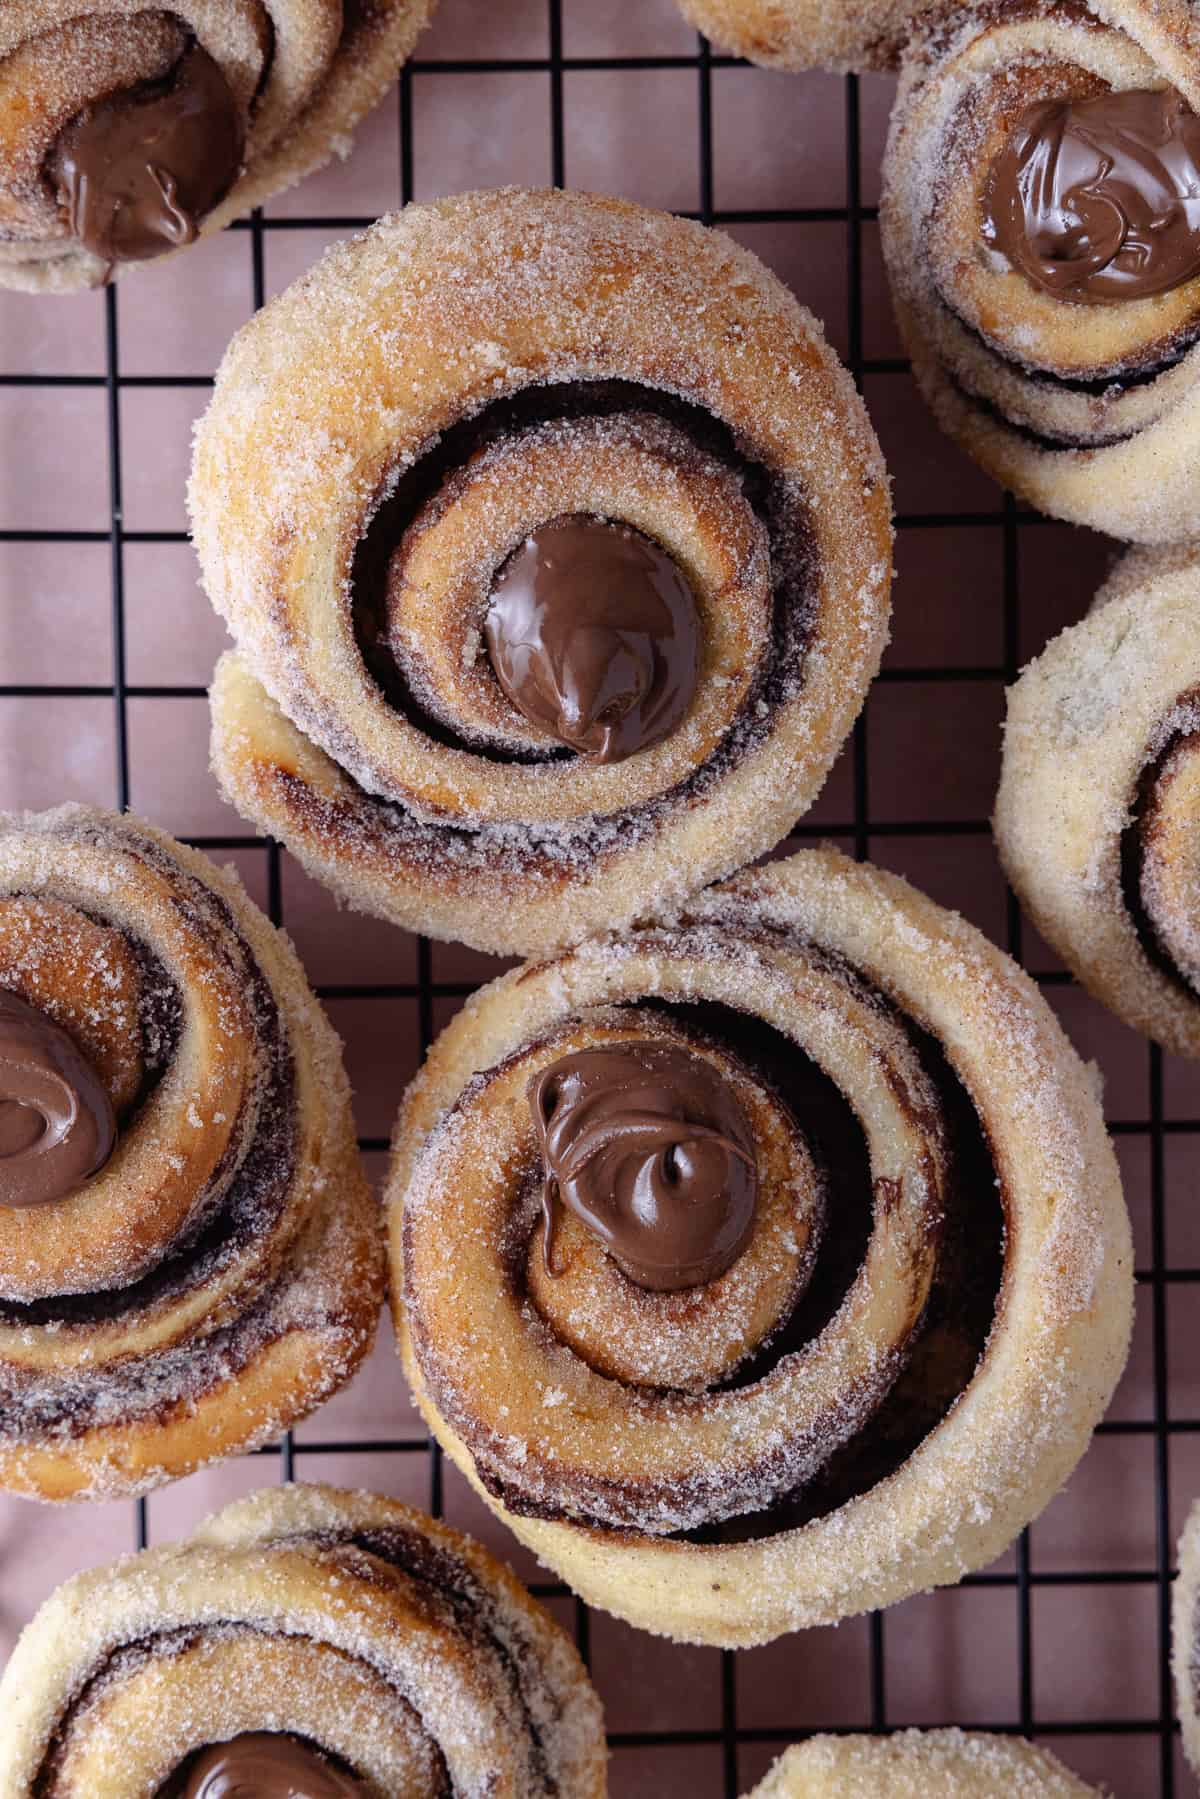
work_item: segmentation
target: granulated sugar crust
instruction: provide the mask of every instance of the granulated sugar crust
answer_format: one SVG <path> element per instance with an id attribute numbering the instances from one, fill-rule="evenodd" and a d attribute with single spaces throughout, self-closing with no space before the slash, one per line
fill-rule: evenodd
<path id="1" fill-rule="evenodd" d="M 1193 738 L 1200 722 L 1200 557 L 1194 550 L 1134 552 L 1119 565 L 1086 619 L 1060 634 L 1010 689 L 1002 774 L 994 821 L 997 845 L 1011 881 L 1035 924 L 1087 988 L 1129 1024 L 1182 1056 L 1200 1057 L 1200 992 L 1147 936 L 1144 921 L 1131 915 L 1123 862 L 1128 831 L 1145 829 L 1138 793 L 1144 772 L 1174 738 Z M 1179 880 L 1185 894 L 1200 858 L 1200 811 L 1180 821 Z M 1184 956 L 1198 927 L 1185 898 L 1168 938 Z"/>
<path id="2" fill-rule="evenodd" d="M 144 1552 L 74 1578 L 52 1596 L 23 1634 L 0 1684 L 0 1799 L 70 1791 L 101 1799 L 156 1792 L 193 1750 L 250 1730 L 293 1732 L 340 1759 L 362 1780 L 368 1799 L 433 1799 L 449 1790 L 467 1799 L 603 1799 L 606 1755 L 600 1705 L 571 1641 L 503 1566 L 467 1537 L 391 1499 L 321 1487 L 294 1485 L 260 1492 L 218 1513 L 185 1542 Z"/>
<path id="3" fill-rule="evenodd" d="M 1104 1128 L 1093 1073 L 1083 1067 L 1032 982 L 976 931 L 891 875 L 821 849 L 749 872 L 694 899 L 676 925 L 593 942 L 506 975 L 476 996 L 437 1041 L 406 1099 L 397 1126 L 389 1188 L 395 1317 L 406 1369 L 428 1422 L 450 1454 L 517 1535 L 588 1600 L 648 1629 L 681 1639 L 737 1646 L 767 1641 L 789 1629 L 830 1622 L 960 1578 L 1000 1554 L 1058 1490 L 1083 1453 L 1125 1364 L 1132 1313 L 1132 1251 L 1116 1165 Z M 992 1152 L 1007 1214 L 1006 1268 L 990 1340 L 959 1401 L 894 1474 L 812 1523 L 737 1543 L 711 1543 L 525 1515 L 507 1508 L 486 1488 L 466 1442 L 473 1420 L 448 1418 L 433 1391 L 451 1391 L 434 1343 L 416 1342 L 400 1291 L 408 1235 L 417 1243 L 442 1157 L 493 1071 L 562 1022 L 634 998 L 721 998 L 787 1031 L 768 961 L 754 949 L 763 941 L 838 958 L 939 1044 L 974 1103 Z M 563 1446 L 571 1444 L 572 1378 L 543 1397 Z M 507 1481 L 521 1482 L 522 1442 L 505 1445 Z M 484 1160 L 480 1181 L 512 1182 L 514 1170 Z M 503 1160 L 508 1103 L 495 1114 L 497 1155 Z M 501 1296 L 481 1291 L 471 1303 L 490 1317 Z M 459 1367 L 453 1390 L 462 1400 L 471 1370 Z M 823 1041 L 822 1058 L 838 1054 L 833 1031 Z M 708 944 L 688 960 L 694 932 Z M 536 1477 L 537 1461 L 527 1443 L 525 1461 Z M 665 1462 L 675 1448 L 662 1436 Z"/>
<path id="4" fill-rule="evenodd" d="M 885 1738 L 817 1736 L 786 1751 L 747 1799 L 1090 1799 L 1097 1799 L 1097 1790 L 1077 1779 L 1050 1753 L 1018 1739 L 952 1729 L 901 1731 Z"/>
<path id="5" fill-rule="evenodd" d="M 70 235 L 43 174 L 43 163 L 63 126 L 86 107 L 114 92 L 168 75 L 193 40 L 216 61 L 247 124 L 242 172 L 223 201 L 199 224 L 202 235 L 218 231 L 348 149 L 351 131 L 391 86 L 437 0 L 175 0 L 167 13 L 156 14 L 139 0 L 99 0 L 90 11 L 85 0 L 6 0 L 0 12 L 0 86 L 11 80 L 26 133 L 5 146 L 8 158 L 0 164 L 0 285 L 29 291 L 60 293 L 93 287 L 137 268 L 137 263 L 110 264 L 79 246 Z"/>
<path id="6" fill-rule="evenodd" d="M 190 502 L 206 588 L 238 642 L 213 684 L 214 768 L 234 803 L 350 903 L 407 927 L 497 952 L 536 953 L 623 923 L 745 863 L 778 840 L 812 802 L 857 713 L 886 641 L 892 546 L 887 476 L 864 408 L 816 322 L 754 257 L 718 233 L 613 199 L 511 189 L 411 207 L 334 250 L 233 340 L 197 438 Z M 408 475 L 432 468 L 461 441 L 448 434 L 513 403 L 566 408 L 558 455 L 539 430 L 500 438 L 504 480 L 452 467 L 417 525 L 431 544 L 434 614 L 474 607 L 451 635 L 459 655 L 474 654 L 493 572 L 531 529 L 566 510 L 631 521 L 670 548 L 695 586 L 706 643 L 702 695 L 671 739 L 615 764 L 482 754 L 475 741 L 505 703 L 481 658 L 423 707 L 471 728 L 430 733 L 412 704 L 391 704 L 366 664 L 355 626 L 355 549 Z M 448 654 L 437 636 L 405 645 L 404 665 L 432 681 Z M 606 419 L 603 394 L 619 383 L 629 410 Z M 485 676 L 492 688 L 481 714 L 472 696 Z M 501 738 L 523 731 L 510 706 Z"/>
<path id="7" fill-rule="evenodd" d="M 28 1496 L 50 1499 L 106 1498 L 146 1491 L 216 1459 L 272 1441 L 350 1378 L 373 1339 L 384 1284 L 377 1207 L 359 1162 L 341 1046 L 310 990 L 293 950 L 250 901 L 236 876 L 135 818 L 67 805 L 45 815 L 0 815 L 0 970 L 6 983 L 99 1042 L 129 1029 L 129 998 L 104 972 L 132 954 L 141 984 L 133 1011 L 170 1021 L 160 1066 L 146 1093 L 121 1115 L 115 1155 L 79 1192 L 46 1208 L 0 1218 L 0 1484 Z M 38 907 L 57 933 L 58 960 L 48 969 L 37 938 Z M 82 961 L 72 956 L 72 923 L 81 936 Z"/>
<path id="8" fill-rule="evenodd" d="M 1142 544 L 1178 543 L 1193 537 L 1200 498 L 1200 474 L 1193 451 L 1200 414 L 1200 277 L 1167 293 L 1114 307 L 1065 301 L 1040 291 L 985 241 L 984 195 L 991 165 L 1024 109 L 1044 99 L 1171 85 L 1200 106 L 1200 32 L 1191 0 L 1132 0 L 1083 8 L 1030 0 L 1000 7 L 978 1 L 931 11 L 905 47 L 884 164 L 881 228 L 897 320 L 919 384 L 939 423 L 996 479 L 1042 511 Z"/>

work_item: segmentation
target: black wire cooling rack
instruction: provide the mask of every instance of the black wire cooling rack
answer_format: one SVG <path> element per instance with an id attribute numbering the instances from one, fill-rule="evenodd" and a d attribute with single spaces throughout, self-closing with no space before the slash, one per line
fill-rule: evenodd
<path id="1" fill-rule="evenodd" d="M 1147 1116 L 1109 1119 L 1114 1136 L 1144 1139 L 1149 1157 L 1150 1260 L 1138 1270 L 1139 1306 L 1150 1310 L 1153 1370 L 1152 1416 L 1105 1421 L 1098 1434 L 1152 1436 L 1154 1461 L 1154 1566 L 1042 1572 L 1032 1566 L 1027 1532 L 1017 1545 L 1014 1566 L 969 1577 L 962 1585 L 1010 1591 L 1016 1614 L 1016 1714 L 984 1726 L 1049 1739 L 1139 1736 L 1156 1741 L 1160 1799 L 1174 1799 L 1177 1781 L 1170 1657 L 1170 1590 L 1173 1550 L 1168 1484 L 1173 1443 L 1200 1428 L 1200 1418 L 1174 1417 L 1169 1406 L 1167 1289 L 1200 1280 L 1200 1268 L 1168 1265 L 1165 1230 L 1165 1161 L 1168 1136 L 1200 1133 L 1200 1116 L 1165 1116 L 1163 1056 L 1149 1047 Z M 843 226 L 848 297 L 847 362 L 856 377 L 907 373 L 904 360 L 863 356 L 864 229 L 878 214 L 863 198 L 859 82 L 844 78 L 845 205 L 784 210 L 718 210 L 714 204 L 713 72 L 739 65 L 698 39 L 692 55 L 570 56 L 564 53 L 563 0 L 548 0 L 548 53 L 539 57 L 415 60 L 404 70 L 398 87 L 399 133 L 398 201 L 414 195 L 414 83 L 471 75 L 519 73 L 543 77 L 549 88 L 550 167 L 555 185 L 566 179 L 564 77 L 576 72 L 691 71 L 698 94 L 698 208 L 693 217 L 726 226 L 818 222 Z M 1155 1603 L 1156 1705 L 1149 1716 L 1040 1717 L 1034 1704 L 1034 1596 L 1038 1589 L 1057 1585 L 1152 1588 Z M 120 292 L 112 287 L 105 293 L 106 367 L 104 374 L 0 373 L 0 387 L 102 387 L 107 398 L 108 529 L 87 531 L 3 529 L 0 543 L 108 543 L 110 547 L 112 684 L 0 685 L 0 698 L 110 698 L 115 719 L 116 801 L 124 810 L 131 796 L 130 700 L 204 697 L 202 687 L 134 685 L 126 677 L 125 557 L 127 545 L 183 543 L 184 532 L 125 529 L 122 490 L 122 394 L 136 388 L 202 388 L 212 384 L 207 376 L 121 372 Z M 973 527 L 998 529 L 1003 544 L 1003 657 L 998 665 L 885 668 L 879 682 L 1011 681 L 1017 673 L 1022 537 L 1047 522 L 998 495 L 993 509 L 900 514 L 901 550 L 904 530 Z M 990 830 L 987 818 L 881 819 L 872 815 L 869 728 L 865 715 L 855 727 L 852 754 L 852 814 L 840 821 L 797 825 L 796 838 L 841 837 L 863 858 L 871 838 L 977 838 Z M 684 1730 L 614 1732 L 614 1747 L 720 1746 L 728 1799 L 740 1792 L 738 1750 L 749 1743 L 779 1749 L 808 1730 L 740 1725 L 734 1654 L 721 1654 L 720 1715 Z M 280 1479 L 289 1481 L 303 1461 L 345 1451 L 424 1456 L 428 1465 L 428 1504 L 436 1516 L 443 1511 L 442 1459 L 435 1444 L 408 1439 L 296 1442 L 291 1437 L 258 1455 L 275 1458 Z M 434 1033 L 434 1002 L 464 997 L 470 985 L 434 979 L 431 944 L 420 939 L 414 982 L 317 988 L 323 999 L 393 998 L 415 1001 L 423 1054 Z M 366 227 L 369 216 L 255 216 L 231 228 L 245 236 L 256 309 L 264 300 L 264 245 L 267 234 L 305 229 L 335 233 Z M 869 1727 L 889 1730 L 888 1617 L 876 1613 L 869 1621 Z M 283 923 L 280 848 L 246 833 L 188 838 L 204 851 L 260 850 L 266 857 L 269 913 Z M 1007 899 L 1007 948 L 1021 958 L 1022 922 L 1010 892 Z M 575 1634 L 586 1659 L 590 1641 L 588 1609 L 575 1601 Z M 139 1548 L 148 1541 L 147 1505 L 134 1506 L 133 1535 Z M 543 1597 L 568 1597 L 562 1585 L 535 1586 Z M 1038 977 L 1044 985 L 1067 984 L 1068 976 L 1052 972 Z M 386 1149 L 381 1139 L 363 1138 L 364 1152 Z M 1153 1799 L 1149 1788 L 1120 1799 Z"/>

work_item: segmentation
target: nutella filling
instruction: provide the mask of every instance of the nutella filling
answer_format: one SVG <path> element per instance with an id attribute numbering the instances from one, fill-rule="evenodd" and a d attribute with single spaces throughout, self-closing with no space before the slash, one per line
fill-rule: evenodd
<path id="1" fill-rule="evenodd" d="M 109 262 L 146 260 L 195 241 L 201 222 L 230 190 L 241 166 L 245 138 L 242 117 L 220 67 L 206 51 L 194 45 L 168 78 L 119 92 L 87 108 L 63 129 L 47 165 L 73 235 L 91 252 Z"/>
<path id="2" fill-rule="evenodd" d="M 51 1203 L 71 1194 L 102 1167 L 112 1152 L 117 1126 L 110 1096 L 94 1069 L 66 1032 L 49 1017 L 9 991 L 0 989 L 0 1206 L 20 1209 Z"/>
<path id="3" fill-rule="evenodd" d="M 673 1291 L 707 1284 L 728 1269 L 744 1249 L 752 1231 L 757 1195 L 757 1176 L 752 1131 L 733 1090 L 710 1061 L 676 1046 L 641 1041 L 603 1045 L 562 1057 L 535 1077 L 528 1092 L 544 1163 L 545 1261 L 554 1276 L 554 1230 L 560 1201 L 597 1236 L 619 1268 L 636 1284 L 654 1291 Z"/>
<path id="4" fill-rule="evenodd" d="M 243 1734 L 204 1750 L 160 1790 L 161 1799 L 355 1799 L 366 1790 L 359 1781 L 338 1771 L 334 1764 L 292 1735 L 254 1732 Z"/>
<path id="5" fill-rule="evenodd" d="M 534 532 L 499 570 L 485 622 L 485 637 L 492 665 L 504 693 L 522 715 L 564 744 L 604 763 L 621 760 L 671 735 L 687 712 L 699 679 L 700 633 L 694 597 L 677 564 L 652 541 L 632 529 L 583 515 L 554 520 Z"/>
<path id="6" fill-rule="evenodd" d="M 1041 101 L 1020 119 L 991 169 L 984 201 L 984 236 L 1034 285 L 1064 300 L 1109 304 L 1165 293 L 1200 273 L 1200 119 L 1177 93 L 1166 90 L 1110 92 L 1083 101 Z"/>

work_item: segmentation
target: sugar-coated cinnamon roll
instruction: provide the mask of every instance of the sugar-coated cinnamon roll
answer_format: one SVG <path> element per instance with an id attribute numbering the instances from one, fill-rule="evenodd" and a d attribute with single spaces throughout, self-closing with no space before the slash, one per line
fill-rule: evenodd
<path id="1" fill-rule="evenodd" d="M 1176 1702 L 1181 1724 L 1183 1746 L 1192 1769 L 1200 1776 L 1200 1502 L 1190 1512 L 1178 1548 L 1178 1573 L 1173 1592 L 1173 1620 L 1172 1649 Z"/>
<path id="2" fill-rule="evenodd" d="M 1191 0 L 1120 0 L 1088 7 L 1079 0 L 975 0 L 930 14 L 907 46 L 885 162 L 882 232 L 898 319 L 919 381 L 941 424 L 995 477 L 1041 510 L 1141 543 L 1176 543 L 1194 537 L 1200 504 L 1200 343 L 1200 77 L 1200 44 Z"/>
<path id="3" fill-rule="evenodd" d="M 793 70 L 820 68 L 848 71 L 891 68 L 915 20 L 943 0 L 879 0 L 863 5 L 860 0 L 677 0 L 685 16 L 719 46 L 756 63 Z"/>
<path id="4" fill-rule="evenodd" d="M 73 1578 L 55 1593 L 24 1632 L 0 1685 L 0 1794 L 5 1799 L 209 1799 L 232 1793 L 317 1799 L 604 1799 L 606 1754 L 600 1706 L 572 1643 L 505 1567 L 467 1537 L 389 1498 L 310 1486 L 264 1490 L 221 1511 L 182 1544 L 154 1549 Z"/>
<path id="5" fill-rule="evenodd" d="M 350 902 L 409 927 L 501 952 L 536 953 L 628 920 L 741 865 L 778 840 L 812 801 L 860 706 L 885 641 L 891 557 L 887 479 L 864 408 L 814 321 L 756 259 L 716 232 L 616 200 L 510 189 L 411 208 L 330 255 L 234 339 L 197 438 L 191 505 L 206 585 L 239 645 L 219 666 L 213 691 L 215 768 L 233 802 Z"/>
<path id="6" fill-rule="evenodd" d="M 291 185 L 347 146 L 349 133 L 393 81 L 435 0 L 173 0 L 159 7 L 142 0 L 6 0 L 0 11 L 0 284 L 29 290 L 66 291 L 95 286 L 138 261 L 162 255 L 222 226 Z"/>
<path id="7" fill-rule="evenodd" d="M 146 1490 L 208 1462 L 272 1439 L 344 1383 L 370 1346 L 382 1297 L 383 1272 L 376 1206 L 359 1162 L 340 1047 L 289 946 L 252 904 L 233 875 L 135 819 L 73 806 L 41 815 L 0 816 L 0 1486 L 43 1499 L 95 1498 Z"/>
<path id="8" fill-rule="evenodd" d="M 1200 1057 L 1200 552 L 1184 550 L 1131 552 L 1114 572 L 1085 621 L 1064 631 L 1024 673 L 1010 693 L 1004 759 L 995 818 L 996 840 L 1009 877 L 1037 927 L 1088 989 L 1126 1022 L 1180 1055 Z"/>
<path id="9" fill-rule="evenodd" d="M 819 1736 L 787 1750 L 748 1799 L 1095 1799 L 1095 1792 L 1046 1751 L 1020 1739 L 949 1729 L 906 1730 L 887 1737 Z"/>
<path id="10" fill-rule="evenodd" d="M 389 1190 L 395 1316 L 407 1372 L 433 1431 L 512 1530 L 586 1598 L 643 1627 L 683 1639 L 740 1646 L 893 1602 L 990 1561 L 1055 1493 L 1081 1456 L 1125 1361 L 1133 1293 L 1129 1230 L 1114 1160 L 1089 1078 L 1030 981 L 975 931 L 892 876 L 822 849 L 749 872 L 697 898 L 677 921 L 595 941 L 508 974 L 475 997 L 439 1039 L 400 1111 Z"/>

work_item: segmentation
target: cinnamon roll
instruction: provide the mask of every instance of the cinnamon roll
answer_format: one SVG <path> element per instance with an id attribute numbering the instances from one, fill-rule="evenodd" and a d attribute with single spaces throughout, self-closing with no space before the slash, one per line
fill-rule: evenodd
<path id="1" fill-rule="evenodd" d="M 886 157 L 881 224 L 897 316 L 919 382 L 940 422 L 997 480 L 1043 511 L 1141 543 L 1177 543 L 1194 537 L 1200 494 L 1195 444 L 1200 426 L 1200 144 L 1200 58 L 1190 0 L 1122 0 L 1100 7 L 1059 0 L 974 1 L 930 14 L 906 46 Z"/>
<path id="2" fill-rule="evenodd" d="M 1193 1769 L 1200 1777 L 1200 1503 L 1192 1507 L 1179 1544 L 1178 1557 L 1179 1569 L 1173 1592 L 1173 1665 L 1177 1708 L 1181 1724 L 1183 1748 Z"/>
<path id="3" fill-rule="evenodd" d="M 571 1641 L 505 1568 L 470 1539 L 391 1499 L 321 1487 L 264 1490 L 225 1509 L 182 1544 L 154 1549 L 75 1577 L 50 1598 L 22 1636 L 0 1686 L 0 1790 L 7 1799 L 114 1799 L 134 1792 L 162 1799 L 211 1799 L 233 1793 L 312 1799 L 485 1799 L 604 1799 L 606 1752 L 599 1704 Z"/>
<path id="4" fill-rule="evenodd" d="M 995 817 L 996 841 L 1007 872 L 1029 916 L 1085 986 L 1124 1021 L 1181 1056 L 1200 1057 L 1200 553 L 1194 550 L 1130 552 L 1102 589 L 1088 618 L 1055 639 L 1010 691 L 1003 769 Z"/>
<path id="5" fill-rule="evenodd" d="M 1032 984 L 978 933 L 898 880 L 824 849 L 748 872 L 696 898 L 675 921 L 596 941 L 514 971 L 478 994 L 439 1039 L 401 1107 L 388 1190 L 396 1321 L 407 1374 L 435 1435 L 513 1532 L 590 1602 L 676 1639 L 740 1646 L 879 1606 L 960 1577 L 999 1554 L 1072 1472 L 1110 1396 L 1126 1356 L 1133 1289 L 1128 1219 L 1092 1082 Z"/>
<path id="6" fill-rule="evenodd" d="M 98 285 L 135 263 L 181 248 L 254 208 L 348 147 L 348 134 L 390 85 L 431 11 L 435 0 L 176 0 L 160 8 L 141 0 L 6 0 L 0 12 L 0 286 L 63 292 Z"/>
<path id="7" fill-rule="evenodd" d="M 677 0 L 686 18 L 721 48 L 759 64 L 797 71 L 815 68 L 850 71 L 892 68 L 914 21 L 943 0 L 878 0 L 864 6 L 860 0 Z"/>
<path id="8" fill-rule="evenodd" d="M 212 693 L 215 767 L 231 801 L 351 903 L 408 927 L 496 952 L 539 953 L 628 920 L 739 866 L 779 840 L 813 799 L 859 708 L 885 641 L 892 556 L 887 479 L 864 408 L 816 324 L 757 260 L 715 232 L 616 200 L 510 189 L 410 208 L 334 251 L 234 339 L 197 438 L 191 507 L 206 586 L 239 645 L 219 666 Z"/>
<path id="9" fill-rule="evenodd" d="M 1095 1789 L 1084 1784 L 1048 1752 L 1020 1739 L 950 1728 L 925 1731 L 910 1729 L 883 1738 L 863 1736 L 818 1736 L 787 1750 L 748 1799 L 1095 1799 Z"/>
<path id="10" fill-rule="evenodd" d="M 377 1209 L 359 1162 L 340 1047 L 289 946 L 252 904 L 233 875 L 139 821 L 71 805 L 39 816 L 0 816 L 0 1487 L 43 1499 L 99 1498 L 144 1491 L 213 1460 L 273 1439 L 346 1381 L 370 1346 L 382 1297 L 383 1271 Z"/>

